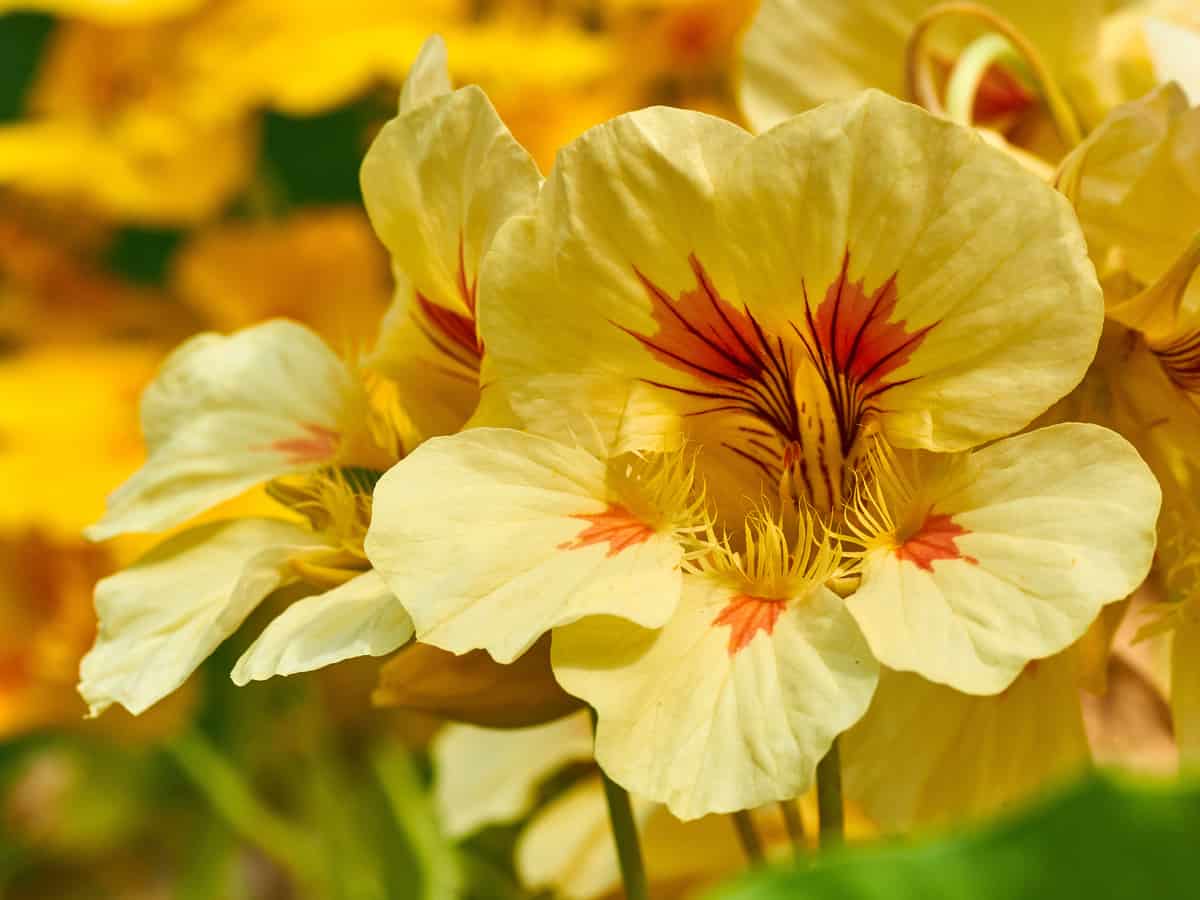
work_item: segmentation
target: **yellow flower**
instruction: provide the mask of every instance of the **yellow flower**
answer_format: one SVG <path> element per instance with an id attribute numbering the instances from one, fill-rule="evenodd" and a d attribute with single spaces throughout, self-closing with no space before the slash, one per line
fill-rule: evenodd
<path id="1" fill-rule="evenodd" d="M 525 429 L 481 428 L 427 442 L 379 481 L 366 554 L 410 611 L 419 639 L 458 653 L 480 647 L 504 663 L 553 629 L 552 663 L 560 684 L 598 710 L 597 760 L 616 781 L 688 820 L 803 794 L 831 741 L 864 714 L 882 664 L 979 695 L 1002 692 L 1030 661 L 1062 651 L 1085 631 L 1104 604 L 1123 598 L 1145 577 L 1153 551 L 1159 489 L 1135 451 L 1117 435 L 1092 425 L 1061 425 L 1005 440 L 1078 383 L 1095 351 L 1102 323 L 1101 296 L 1077 225 L 1063 198 L 971 133 L 876 92 L 797 117 L 757 138 L 709 116 L 662 108 L 626 115 L 591 131 L 564 151 L 532 212 L 500 230 L 479 286 L 485 401 L 490 425 L 508 418 Z"/>
<path id="2" fill-rule="evenodd" d="M 1195 275 L 1200 263 L 1200 107 L 1192 106 L 1178 84 L 1168 84 L 1114 111 L 1060 166 L 1058 185 L 1074 203 L 1105 290 L 1109 320 L 1094 367 L 1072 402 L 1080 414 L 1121 430 L 1137 446 L 1165 488 L 1158 557 L 1173 608 L 1164 625 L 1175 628 L 1172 702 L 1183 758 L 1196 759 L 1200 704 L 1196 700 L 1192 659 L 1196 656 L 1195 606 L 1200 600 L 1196 563 L 1200 547 L 1195 537 L 1200 510 L 1194 498 L 1199 474 L 1194 460 L 1200 437 L 1200 280 Z"/>
<path id="3" fill-rule="evenodd" d="M 1139 96 L 1179 70 L 1183 32 L 1158 20 L 1158 15 L 1177 20 L 1183 15 L 1165 4 L 1136 4 L 1109 14 L 1103 0 L 1073 0 L 1058 4 L 1050 16 L 1041 4 L 1024 0 L 989 0 L 976 4 L 944 4 L 928 0 L 894 0 L 830 4 L 803 0 L 765 0 L 744 42 L 739 94 L 747 119 L 757 129 L 766 129 L 790 115 L 826 101 L 844 98 L 872 86 L 912 100 L 964 124 L 977 124 L 989 137 L 1033 166 L 1056 162 L 1079 141 L 1081 133 L 1098 123 L 1114 106 Z"/>
<path id="4" fill-rule="evenodd" d="M 479 403 L 479 368 L 483 350 L 475 322 L 477 289 L 482 261 L 501 225 L 531 208 L 542 179 L 532 158 L 512 137 L 483 92 L 474 85 L 451 91 L 444 43 L 437 37 L 429 39 L 400 98 L 400 114 L 382 129 L 363 162 L 362 177 L 366 206 L 376 231 L 391 253 L 396 296 L 383 324 L 377 346 L 365 363 L 396 382 L 403 404 L 423 436 L 449 433 L 461 427 Z"/>
<path id="5" fill-rule="evenodd" d="M 411 638 L 411 623 L 402 605 L 371 568 L 363 549 L 375 480 L 426 434 L 459 427 L 478 403 L 479 342 L 474 321 L 475 283 L 493 236 L 509 216 L 531 205 L 541 180 L 535 166 L 504 128 L 478 87 L 450 92 L 443 44 L 429 41 L 402 93 L 400 115 L 382 129 L 363 166 L 372 221 L 390 250 L 399 288 L 375 349 L 361 365 L 340 359 L 309 329 L 280 319 L 227 335 L 200 334 L 170 355 L 142 399 L 142 423 L 149 459 L 111 498 L 105 516 L 87 532 L 94 540 L 128 532 L 169 530 L 262 484 L 277 505 L 267 515 L 210 521 L 178 532 L 133 565 L 97 586 L 100 635 L 82 667 L 81 690 L 95 713 L 115 701 L 138 713 L 175 688 L 271 592 L 294 583 L 310 595 L 292 604 L 264 630 L 233 670 L 236 683 L 317 668 L 354 656 L 389 654 Z"/>
<path id="6" fill-rule="evenodd" d="M 31 94 L 27 118 L 0 130 L 0 181 L 40 194 L 75 199 L 122 217 L 153 222 L 190 222 L 211 217 L 249 181 L 256 148 L 255 115 L 264 106 L 296 115 L 311 115 L 352 100 L 378 82 L 400 84 L 432 26 L 462 37 L 457 72 L 486 81 L 504 78 L 519 84 L 591 84 L 609 69 L 607 48 L 594 38 L 556 23 L 506 17 L 478 25 L 466 23 L 458 0 L 349 0 L 334 7 L 318 0 L 281 4 L 272 0 L 204 2 L 188 13 L 128 28 L 69 20 L 53 35 Z"/>
<path id="7" fill-rule="evenodd" d="M 169 284 L 174 295 L 200 314 L 211 327 L 221 331 L 236 330 L 273 317 L 287 317 L 306 323 L 335 347 L 347 349 L 362 347 L 375 337 L 390 289 L 387 261 L 360 210 L 333 207 L 298 211 L 281 220 L 223 223 L 195 233 L 182 245 L 172 263 Z"/>
<path id="8" fill-rule="evenodd" d="M 80 691 L 95 715 L 115 701 L 138 714 L 172 691 L 275 589 L 299 582 L 311 595 L 293 604 L 269 626 L 238 663 L 234 678 L 239 682 L 320 667 L 351 656 L 389 653 L 409 639 L 412 627 L 405 612 L 371 570 L 360 547 L 370 513 L 370 489 L 376 474 L 402 455 L 401 425 L 387 398 L 304 327 L 278 319 L 225 337 L 209 333 L 191 338 L 169 356 L 142 399 L 141 418 L 148 451 L 146 463 L 110 497 L 105 516 L 87 532 L 92 539 L 170 529 L 265 482 L 278 504 L 275 515 L 212 521 L 177 532 L 127 568 L 96 585 L 99 637 L 81 665 Z"/>
<path id="9" fill-rule="evenodd" d="M 133 24 L 167 18 L 186 13 L 200 5 L 204 0 L 0 0 L 0 13 L 12 11 L 36 10 L 67 18 L 80 18 L 113 24 Z"/>
<path id="10" fill-rule="evenodd" d="M 136 469 L 140 455 L 132 401 L 153 372 L 162 352 L 155 346 L 68 345 L 26 351 L 8 358 L 0 366 L 0 392 L 6 400 L 0 407 L 0 487 L 6 499 L 0 510 L 0 529 L 14 532 L 33 527 L 60 541 L 77 539 L 80 530 L 101 513 L 108 490 Z M 87 464 L 81 464 L 81 453 L 87 454 Z"/>

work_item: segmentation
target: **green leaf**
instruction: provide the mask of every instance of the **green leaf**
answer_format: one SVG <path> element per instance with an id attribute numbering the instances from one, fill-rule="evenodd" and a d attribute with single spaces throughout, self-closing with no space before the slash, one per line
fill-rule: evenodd
<path id="1" fill-rule="evenodd" d="M 780 898 L 811 900 L 1023 900 L 1098 900 L 1185 900 L 1196 896 L 1196 855 L 1200 840 L 1200 785 L 1141 785 L 1110 775 L 1095 775 L 1021 814 L 985 828 L 917 843 L 854 848 L 837 851 L 805 868 L 767 870 L 753 873 L 712 895 L 714 900 L 776 900 Z"/>

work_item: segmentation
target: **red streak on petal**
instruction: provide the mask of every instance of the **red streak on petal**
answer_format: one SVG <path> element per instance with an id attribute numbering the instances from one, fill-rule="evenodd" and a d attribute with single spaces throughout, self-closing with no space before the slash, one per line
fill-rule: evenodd
<path id="1" fill-rule="evenodd" d="M 731 380 L 750 380 L 760 375 L 764 368 L 760 356 L 753 350 L 758 340 L 750 316 L 720 296 L 700 261 L 692 253 L 688 260 L 698 282 L 696 289 L 682 292 L 677 299 L 672 297 L 635 269 L 648 295 L 657 329 L 653 335 L 643 335 L 625 329 L 663 363 L 704 381 L 719 383 Z"/>
<path id="2" fill-rule="evenodd" d="M 648 541 L 655 533 L 655 529 L 643 522 L 622 506 L 615 504 L 609 504 L 603 512 L 595 514 L 579 514 L 571 516 L 591 524 L 573 539 L 559 544 L 557 549 L 574 550 L 605 542 L 610 545 L 605 557 L 611 558 L 627 548 Z"/>
<path id="3" fill-rule="evenodd" d="M 951 515 L 941 514 L 930 514 L 916 534 L 906 540 L 904 544 L 896 548 L 895 553 L 899 559 L 912 562 L 922 569 L 932 572 L 934 562 L 938 560 L 961 559 L 972 564 L 978 564 L 977 559 L 962 554 L 956 544 L 956 539 L 970 532 L 953 521 Z"/>
<path id="4" fill-rule="evenodd" d="M 879 388 L 888 376 L 907 363 L 932 326 L 910 332 L 905 321 L 891 322 L 897 302 L 896 274 L 891 275 L 872 295 L 866 292 L 863 280 L 852 282 L 848 279 L 849 255 L 847 250 L 839 275 L 829 287 L 816 313 L 814 327 L 816 339 L 823 357 L 835 370 L 859 387 Z"/>
<path id="5" fill-rule="evenodd" d="M 427 325 L 436 331 L 437 335 L 450 342 L 451 346 L 471 358 L 478 359 L 482 354 L 482 345 L 477 334 L 475 317 L 454 311 L 433 302 L 418 292 L 416 298 L 418 308 Z M 458 353 L 447 351 L 450 355 L 457 356 Z"/>
<path id="6" fill-rule="evenodd" d="M 740 594 L 733 597 L 728 604 L 712 622 L 713 626 L 726 625 L 730 626 L 728 653 L 732 657 L 749 645 L 760 630 L 771 635 L 778 619 L 785 609 L 786 601 Z"/>
<path id="7" fill-rule="evenodd" d="M 338 432 L 318 424 L 305 423 L 300 426 L 306 432 L 305 436 L 277 440 L 256 449 L 273 451 L 287 455 L 289 463 L 298 465 L 329 460 L 336 454 L 341 437 Z"/>

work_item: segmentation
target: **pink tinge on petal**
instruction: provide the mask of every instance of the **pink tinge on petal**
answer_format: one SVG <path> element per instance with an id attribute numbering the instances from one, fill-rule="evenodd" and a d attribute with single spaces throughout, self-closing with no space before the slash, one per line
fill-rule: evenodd
<path id="1" fill-rule="evenodd" d="M 595 514 L 581 514 L 570 516 L 590 524 L 574 538 L 558 545 L 557 550 L 575 550 L 606 542 L 610 545 L 605 557 L 612 558 L 629 547 L 648 541 L 655 533 L 655 529 L 643 522 L 622 506 L 615 504 L 609 504 L 603 512 Z"/>
<path id="2" fill-rule="evenodd" d="M 730 656 L 734 656 L 748 645 L 760 631 L 765 631 L 767 635 L 771 635 L 778 619 L 786 607 L 786 600 L 766 598 L 742 594 L 733 597 L 727 605 L 712 622 L 713 626 L 730 626 L 730 632 L 727 648 Z"/>
<path id="3" fill-rule="evenodd" d="M 932 572 L 934 561 L 959 559 L 972 564 L 978 564 L 977 559 L 960 553 L 956 540 L 969 532 L 954 521 L 949 514 L 931 514 L 927 518 L 920 529 L 895 550 L 896 555 L 900 560 L 914 563 L 922 569 Z"/>
<path id="4" fill-rule="evenodd" d="M 279 439 L 268 444 L 254 449 L 271 451 L 285 455 L 291 464 L 300 465 L 327 461 L 336 454 L 340 440 L 340 433 L 319 424 L 303 423 L 300 427 L 306 432 L 304 436 Z"/>

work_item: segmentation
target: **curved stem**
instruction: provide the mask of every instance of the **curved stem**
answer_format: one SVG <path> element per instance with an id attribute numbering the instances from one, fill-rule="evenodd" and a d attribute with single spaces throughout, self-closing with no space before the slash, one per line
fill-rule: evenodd
<path id="1" fill-rule="evenodd" d="M 844 839 L 844 817 L 839 742 L 836 737 L 829 750 L 817 766 L 817 783 L 820 844 L 822 848 L 827 848 L 841 843 Z"/>
<path id="2" fill-rule="evenodd" d="M 609 815 L 611 829 L 616 847 L 626 900 L 649 900 L 648 887 L 636 824 L 633 815 L 628 793 L 618 785 L 601 768 L 600 772 Z M 597 723 L 597 715 L 594 708 L 591 712 L 594 731 Z"/>
<path id="3" fill-rule="evenodd" d="M 976 96 L 980 86 L 989 69 L 994 62 L 1020 60 L 1010 43 L 1004 36 L 994 33 L 988 33 L 973 41 L 959 56 L 952 70 L 946 89 L 946 106 L 948 117 L 953 121 L 966 126 L 972 126 Z"/>
<path id="4" fill-rule="evenodd" d="M 805 830 L 803 821 L 797 800 L 782 801 L 779 805 L 784 819 L 786 829 L 797 856 L 803 855 L 807 849 Z"/>
<path id="5" fill-rule="evenodd" d="M 747 858 L 751 865 L 758 865 L 763 861 L 764 857 L 762 844 L 751 817 L 750 813 L 745 809 L 732 814 L 731 818 L 735 827 L 739 840 Z"/>
<path id="6" fill-rule="evenodd" d="M 905 50 L 905 70 L 907 87 L 911 97 L 931 112 L 946 116 L 946 109 L 938 95 L 926 47 L 928 35 L 933 25 L 944 18 L 954 17 L 980 20 L 992 31 L 1006 38 L 1026 65 L 1037 86 L 1060 136 L 1070 149 L 1081 141 L 1081 132 L 1075 115 L 1053 76 L 1036 48 L 1012 23 L 981 4 L 966 2 L 949 2 L 933 6 L 919 19 L 909 37 Z"/>
<path id="7" fill-rule="evenodd" d="M 262 803 L 232 764 L 227 760 L 202 736 L 194 732 L 168 743 L 166 747 L 181 770 L 208 799 L 217 813 L 242 839 L 255 846 L 294 876 L 301 885 L 310 888 L 321 884 L 320 854 L 314 841 L 301 829 L 277 814 Z"/>

